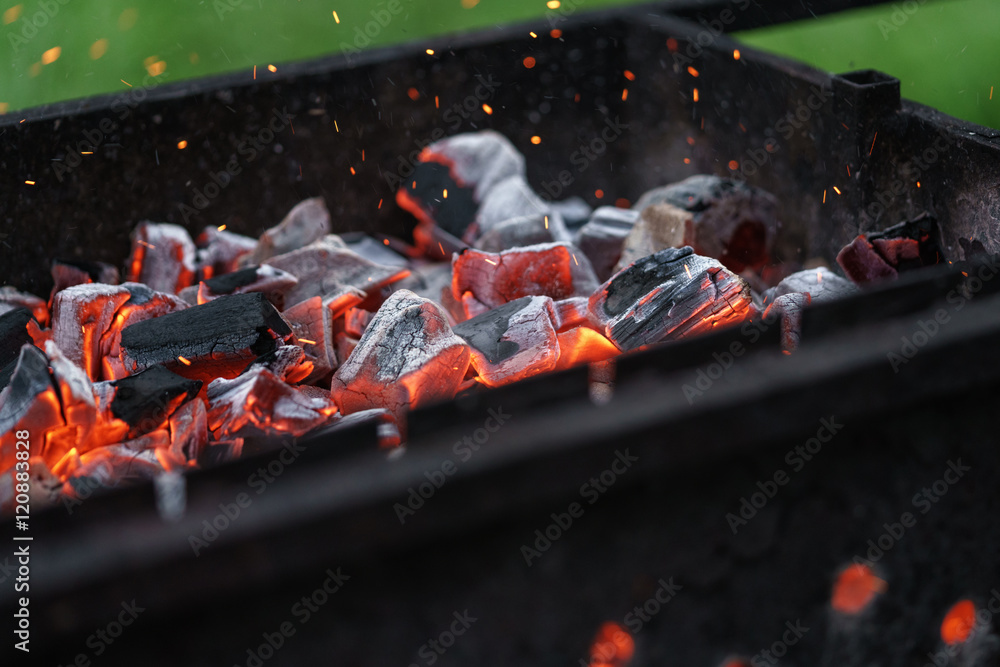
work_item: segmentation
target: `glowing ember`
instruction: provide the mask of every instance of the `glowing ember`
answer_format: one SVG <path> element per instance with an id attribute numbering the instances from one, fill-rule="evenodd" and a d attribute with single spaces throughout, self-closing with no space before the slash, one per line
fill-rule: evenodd
<path id="1" fill-rule="evenodd" d="M 942 639 L 945 643 L 950 645 L 963 643 L 968 640 L 975 626 L 976 608 L 972 601 L 966 599 L 958 602 L 947 612 L 941 624 L 940 633 Z"/>
<path id="2" fill-rule="evenodd" d="M 635 649 L 635 644 L 633 638 L 621 625 L 609 621 L 601 625 L 594 639 L 590 649 L 590 665 L 602 667 L 625 667 L 633 657 Z"/>
<path id="3" fill-rule="evenodd" d="M 886 582 L 877 576 L 868 566 L 858 564 L 849 566 L 839 574 L 833 588 L 831 603 L 832 608 L 840 613 L 852 615 L 859 613 L 869 606 L 877 594 L 884 593 L 887 587 Z"/>

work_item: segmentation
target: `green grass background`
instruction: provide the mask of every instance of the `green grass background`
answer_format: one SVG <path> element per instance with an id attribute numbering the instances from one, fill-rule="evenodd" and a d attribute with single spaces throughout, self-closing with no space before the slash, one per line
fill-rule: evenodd
<path id="1" fill-rule="evenodd" d="M 373 11 L 388 8 L 386 0 L 33 0 L 17 3 L 8 1 L 1 5 L 0 92 L 0 111 L 8 113 L 46 103 L 126 90 L 126 83 L 140 84 L 149 69 L 163 68 L 162 80 L 173 81 L 231 71 L 245 71 L 249 79 L 255 65 L 261 77 L 269 63 L 281 73 L 281 63 L 337 52 L 354 43 L 355 29 L 373 20 Z M 911 0 L 912 15 L 902 12 L 902 2 L 736 35 L 751 46 L 780 53 L 835 72 L 867 68 L 881 69 L 901 79 L 904 96 L 938 108 L 952 115 L 1000 129 L 1000 0 Z M 541 17 L 548 11 L 543 0 L 456 0 L 394 0 L 402 10 L 371 41 L 373 45 L 384 45 Z M 626 3 L 631 0 L 568 0 L 584 11 Z M 90 53 L 96 41 L 107 40 L 107 50 L 96 60 Z M 58 46 L 58 58 L 44 65 L 44 54 Z M 998 87 L 990 101 L 990 86 Z"/>

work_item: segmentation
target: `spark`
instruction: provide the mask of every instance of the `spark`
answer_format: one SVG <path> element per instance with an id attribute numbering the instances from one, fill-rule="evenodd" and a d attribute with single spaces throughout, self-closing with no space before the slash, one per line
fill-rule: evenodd
<path id="1" fill-rule="evenodd" d="M 685 263 L 684 267 L 687 274 L 689 280 L 693 279 L 691 272 L 687 263 Z"/>
<path id="2" fill-rule="evenodd" d="M 256 77 L 256 65 L 254 65 L 253 68 L 253 78 L 255 81 Z"/>
<path id="3" fill-rule="evenodd" d="M 36 182 L 32 180 L 25 180 L 25 184 L 30 185 L 35 185 Z"/>
<path id="4" fill-rule="evenodd" d="M 351 174 L 354 175 L 356 174 L 356 171 L 354 167 L 352 166 L 351 165 L 350 170 Z"/>
<path id="5" fill-rule="evenodd" d="M 850 176 L 851 178 L 851 173 L 849 164 L 847 165 L 846 166 L 849 178 Z"/>
<path id="6" fill-rule="evenodd" d="M 439 109 L 440 108 L 439 103 L 439 96 L 435 96 L 435 108 Z"/>
<path id="7" fill-rule="evenodd" d="M 123 79 L 120 79 L 121 82 L 130 87 L 134 87 L 129 83 Z"/>
<path id="8" fill-rule="evenodd" d="M 390 242 L 388 238 L 385 238 L 383 241 L 384 245 L 389 246 L 390 244 Z"/>
<path id="9" fill-rule="evenodd" d="M 549 227 L 549 216 L 547 215 L 544 216 L 544 221 L 545 229 L 548 229 Z"/>
<path id="10" fill-rule="evenodd" d="M 444 248 L 443 250 L 443 246 L 440 241 L 439 244 L 439 248 L 442 255 L 443 256 L 447 255 L 446 254 Z"/>
<path id="11" fill-rule="evenodd" d="M 994 86 L 991 86 L 990 95 L 989 99 L 992 100 L 994 88 Z"/>
<path id="12" fill-rule="evenodd" d="M 528 69 L 534 68 L 536 64 L 535 58 L 531 56 L 528 56 L 523 59 L 523 66 Z"/>
<path id="13" fill-rule="evenodd" d="M 628 96 L 628 90 L 629 89 L 625 88 L 622 93 L 622 101 L 626 101 Z"/>
<path id="14" fill-rule="evenodd" d="M 56 46 L 47 50 L 42 54 L 41 61 L 44 65 L 50 64 L 54 62 L 60 57 L 61 53 L 61 46 Z"/>
<path id="15" fill-rule="evenodd" d="M 683 162 L 686 164 L 690 164 L 691 161 L 690 158 L 684 158 Z"/>
<path id="16" fill-rule="evenodd" d="M 484 258 L 484 261 L 492 265 L 496 266 L 497 264 L 497 263 L 487 258 Z"/>
<path id="17" fill-rule="evenodd" d="M 528 34 L 533 38 L 537 38 L 537 34 L 534 32 L 532 31 Z"/>
<path id="18" fill-rule="evenodd" d="M 224 230 L 228 227 L 227 226 L 226 224 L 222 224 L 217 227 L 217 231 L 226 231 Z"/>
<path id="19" fill-rule="evenodd" d="M 597 189 L 595 192 L 595 197 L 598 199 L 602 199 L 604 196 L 604 191 L 601 189 Z"/>
<path id="20" fill-rule="evenodd" d="M 92 155 L 93 153 L 93 151 L 83 151 L 82 150 L 81 155 Z"/>
<path id="21" fill-rule="evenodd" d="M 335 129 L 339 134 L 339 127 L 336 120 L 334 120 Z"/>
<path id="22" fill-rule="evenodd" d="M 377 210 L 380 210 L 381 206 L 382 206 L 383 200 L 381 197 L 378 205 Z"/>
<path id="23" fill-rule="evenodd" d="M 728 164 L 729 169 L 734 171 L 738 169 L 739 167 L 739 162 L 735 160 L 731 160 Z"/>
<path id="24" fill-rule="evenodd" d="M 192 362 L 186 358 L 182 356 L 178 356 L 177 359 L 183 364 L 187 366 L 190 366 Z"/>
<path id="25" fill-rule="evenodd" d="M 739 49 L 734 49 L 733 54 L 734 61 L 735 60 L 740 60 L 741 56 Z"/>
<path id="26" fill-rule="evenodd" d="M 156 247 L 155 245 L 143 240 L 138 240 L 137 243 L 151 249 L 155 249 Z"/>
<path id="27" fill-rule="evenodd" d="M 827 195 L 827 191 L 828 190 L 824 189 L 823 194 L 823 202 L 825 205 Z"/>
<path id="28" fill-rule="evenodd" d="M 310 339 L 302 338 L 298 338 L 299 342 L 311 345 L 315 345 L 318 343 L 315 341 Z"/>
<path id="29" fill-rule="evenodd" d="M 533 135 L 530 140 L 532 144 L 537 145 L 541 143 L 541 137 L 537 135 Z"/>
<path id="30" fill-rule="evenodd" d="M 916 183 L 916 187 L 919 189 L 921 186 L 920 182 L 918 180 Z"/>
<path id="31" fill-rule="evenodd" d="M 488 115 L 492 115 L 493 111 L 492 107 L 489 105 L 485 103 L 483 103 L 482 108 L 484 112 Z"/>
<path id="32" fill-rule="evenodd" d="M 336 10 L 333 10 L 332 13 L 336 23 L 339 24 L 340 22 L 339 16 Z"/>
<path id="33" fill-rule="evenodd" d="M 552 9 L 558 9 L 561 5 L 561 4 L 560 0 L 549 0 L 546 4 L 547 8 Z"/>
<path id="34" fill-rule="evenodd" d="M 426 51 L 427 55 L 434 55 L 434 53 L 435 53 L 433 49 L 428 48 Z"/>
<path id="35" fill-rule="evenodd" d="M 877 133 L 876 131 L 874 136 L 872 144 L 870 149 L 869 156 L 871 156 L 877 137 Z"/>
<path id="36" fill-rule="evenodd" d="M 273 73 L 277 71 L 277 68 L 273 64 L 269 64 L 267 67 L 268 70 Z"/>
<path id="37" fill-rule="evenodd" d="M 688 72 L 691 76 L 696 78 L 700 76 L 700 74 L 697 69 L 691 66 L 688 66 L 687 70 Z"/>
<path id="38" fill-rule="evenodd" d="M 820 270 L 818 268 L 816 274 L 817 278 L 817 282 L 820 283 L 822 282 L 822 274 Z"/>
<path id="39" fill-rule="evenodd" d="M 579 263 L 575 255 L 575 253 L 571 253 L 571 255 L 576 265 L 579 266 Z"/>
<path id="40" fill-rule="evenodd" d="M 550 31 L 550 37 L 554 39 L 559 39 L 562 35 L 562 31 L 559 29 L 554 29 Z"/>
<path id="41" fill-rule="evenodd" d="M 842 194 L 840 190 L 835 186 L 833 186 L 833 190 L 839 195 L 841 195 Z"/>
<path id="42" fill-rule="evenodd" d="M 408 95 L 411 100 L 416 101 L 419 99 L 420 95 L 419 91 L 416 88 L 412 87 L 408 89 Z"/>
<path id="43" fill-rule="evenodd" d="M 629 70 L 624 70 L 624 74 L 625 78 L 631 81 L 635 81 L 635 74 Z"/>
<path id="44" fill-rule="evenodd" d="M 445 187 L 445 189 L 443 189 L 443 198 L 446 199 L 448 198 L 448 191 Z"/>
<path id="45" fill-rule="evenodd" d="M 693 91 L 693 101 L 698 103 L 699 99 L 699 92 L 698 88 L 694 88 Z"/>
<path id="46" fill-rule="evenodd" d="M 182 140 L 177 143 L 177 147 L 180 151 L 184 149 L 188 146 L 188 142 L 186 140 Z"/>

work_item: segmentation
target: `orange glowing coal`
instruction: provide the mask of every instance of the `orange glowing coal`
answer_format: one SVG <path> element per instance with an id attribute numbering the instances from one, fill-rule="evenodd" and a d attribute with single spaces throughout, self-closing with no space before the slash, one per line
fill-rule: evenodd
<path id="1" fill-rule="evenodd" d="M 972 601 L 966 599 L 958 602 L 948 611 L 942 622 L 940 632 L 942 640 L 949 645 L 964 643 L 970 636 L 974 627 L 976 614 L 976 608 Z"/>
<path id="2" fill-rule="evenodd" d="M 831 606 L 837 611 L 844 614 L 852 615 L 860 613 L 870 604 L 877 594 L 883 593 L 886 589 L 887 585 L 885 581 L 877 576 L 869 567 L 861 564 L 850 565 L 842 571 L 834 584 L 831 602 Z"/>
<path id="3" fill-rule="evenodd" d="M 601 625 L 591 646 L 590 653 L 590 667 L 625 667 L 634 655 L 634 641 L 632 637 L 622 626 L 617 623 L 608 621 Z"/>

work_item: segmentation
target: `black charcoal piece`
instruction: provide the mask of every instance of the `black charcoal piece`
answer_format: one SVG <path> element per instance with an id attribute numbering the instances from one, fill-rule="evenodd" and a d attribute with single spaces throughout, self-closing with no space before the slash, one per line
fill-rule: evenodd
<path id="1" fill-rule="evenodd" d="M 768 260 L 780 224 L 777 218 L 777 200 L 764 190 L 750 186 L 744 182 L 710 175 L 696 175 L 682 181 L 649 191 L 642 195 L 634 208 L 640 211 L 655 203 L 667 203 L 693 214 L 695 226 L 693 247 L 698 254 L 717 259 L 730 270 L 739 273 L 747 268 L 760 269 Z"/>
<path id="2" fill-rule="evenodd" d="M 474 219 L 478 208 L 474 195 L 475 191 L 474 187 L 464 187 L 457 182 L 446 164 L 434 161 L 418 163 L 412 174 L 401 186 L 396 195 L 398 204 L 416 217 L 424 224 L 433 224 L 440 227 L 460 239 Z"/>
<path id="3" fill-rule="evenodd" d="M 764 305 L 770 305 L 778 298 L 787 294 L 798 293 L 809 294 L 813 303 L 835 300 L 856 294 L 859 290 L 855 285 L 824 267 L 815 268 L 797 272 L 785 278 L 777 285 L 764 293 L 763 300 Z"/>
<path id="4" fill-rule="evenodd" d="M 878 251 L 899 271 L 903 271 L 941 263 L 947 261 L 944 253 L 939 242 L 940 234 L 936 218 L 927 213 L 923 213 L 914 219 L 897 224 L 882 231 L 868 234 L 867 238 Z M 906 257 L 892 258 L 882 242 L 904 241 L 909 240 L 916 242 L 917 254 L 916 258 Z"/>
<path id="5" fill-rule="evenodd" d="M 576 246 L 590 259 L 598 279 L 604 281 L 611 275 L 622 254 L 623 243 L 640 217 L 639 211 L 608 206 L 604 206 L 595 210 L 588 221 L 580 229 L 577 235 Z"/>
<path id="6" fill-rule="evenodd" d="M 527 296 L 499 306 L 453 327 L 454 333 L 464 339 L 471 346 L 482 353 L 490 362 L 495 364 L 512 357 L 520 348 L 517 342 L 501 339 L 510 327 L 510 318 L 531 303 L 533 297 Z"/>
<path id="7" fill-rule="evenodd" d="M 526 246 L 565 240 L 569 236 L 562 219 L 558 213 L 537 213 L 531 215 L 515 217 L 498 223 L 481 235 L 475 243 L 475 248 L 489 252 L 496 252 Z"/>
<path id="8" fill-rule="evenodd" d="M 0 315 L 0 389 L 5 385 L 3 369 L 10 365 L 10 372 L 13 373 L 13 366 L 19 357 L 22 346 L 33 342 L 26 327 L 32 318 L 31 312 L 25 308 L 19 307 L 11 311 Z"/>
<path id="9" fill-rule="evenodd" d="M 202 384 L 201 380 L 191 380 L 177 375 L 161 366 L 154 366 L 140 373 L 111 383 L 116 389 L 111 405 L 112 414 L 130 426 L 132 435 L 152 430 L 164 422 L 177 407 L 195 397 L 201 389 Z M 149 428 L 142 428 L 145 423 Z"/>
<path id="10" fill-rule="evenodd" d="M 229 294 L 238 288 L 253 284 L 257 279 L 257 266 L 251 266 L 226 274 L 221 275 L 204 281 L 204 284 L 210 288 L 213 293 L 220 294 Z"/>
<path id="11" fill-rule="evenodd" d="M 291 335 L 291 330 L 262 293 L 249 293 L 223 296 L 208 303 L 140 322 L 127 327 L 122 331 L 121 344 L 125 365 L 130 371 L 165 363 L 175 363 L 181 356 L 189 361 L 246 359 L 262 355 L 275 349 L 278 339 Z"/>
<path id="12" fill-rule="evenodd" d="M 49 370 L 48 359 L 42 351 L 32 345 L 25 345 L 19 352 L 14 371 L 9 383 L 0 394 L 0 436 L 12 430 L 22 417 L 26 415 L 39 395 L 54 388 Z M 4 465 L 6 453 L 0 452 L 0 469 L 5 469 L 10 466 Z M 9 455 L 13 458 L 13 450 Z"/>
<path id="13" fill-rule="evenodd" d="M 742 321 L 749 310 L 751 299 L 749 286 L 714 259 L 696 255 L 690 247 L 666 249 L 641 259 L 615 275 L 593 294 L 589 304 L 591 315 L 604 325 L 606 336 L 622 350 L 630 350 L 643 345 L 709 331 L 717 325 Z"/>

